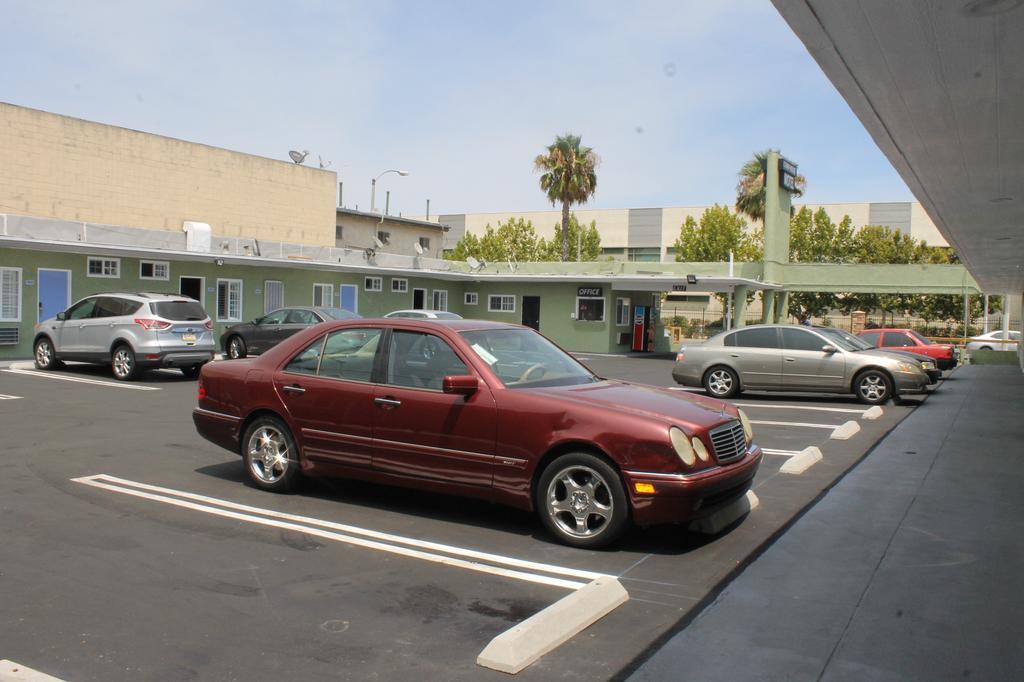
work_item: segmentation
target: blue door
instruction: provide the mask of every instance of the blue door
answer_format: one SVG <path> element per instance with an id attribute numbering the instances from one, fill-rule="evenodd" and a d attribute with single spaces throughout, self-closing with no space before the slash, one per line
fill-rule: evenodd
<path id="1" fill-rule="evenodd" d="M 354 285 L 347 285 L 343 284 L 340 288 L 340 307 L 345 310 L 355 313 L 358 313 L 357 293 L 359 289 Z"/>
<path id="2" fill-rule="evenodd" d="M 64 270 L 45 269 L 39 268 L 38 273 L 38 322 L 54 317 L 57 313 L 65 311 L 70 306 L 70 271 Z"/>

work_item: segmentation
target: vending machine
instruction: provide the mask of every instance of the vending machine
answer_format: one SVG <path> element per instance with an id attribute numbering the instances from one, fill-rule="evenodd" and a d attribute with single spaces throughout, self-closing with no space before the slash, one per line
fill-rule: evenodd
<path id="1" fill-rule="evenodd" d="M 631 350 L 637 352 L 644 352 L 653 350 L 653 327 L 650 306 L 636 305 L 633 308 L 633 329 Z"/>

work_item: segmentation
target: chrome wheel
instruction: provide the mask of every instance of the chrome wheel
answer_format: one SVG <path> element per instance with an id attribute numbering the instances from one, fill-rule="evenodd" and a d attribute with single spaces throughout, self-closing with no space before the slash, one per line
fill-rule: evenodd
<path id="1" fill-rule="evenodd" d="M 264 425 L 255 430 L 250 437 L 247 447 L 250 470 L 254 477 L 263 483 L 272 484 L 281 480 L 287 473 L 290 465 L 288 444 L 285 435 L 274 426 Z"/>
<path id="2" fill-rule="evenodd" d="M 888 387 L 884 378 L 877 374 L 868 374 L 860 380 L 858 388 L 861 397 L 870 402 L 879 402 L 886 398 L 888 393 Z"/>
<path id="3" fill-rule="evenodd" d="M 726 395 L 732 390 L 734 383 L 733 376 L 728 370 L 722 369 L 718 369 L 711 372 L 708 377 L 707 384 L 709 391 L 715 395 Z"/>
<path id="4" fill-rule="evenodd" d="M 602 534 L 611 522 L 614 509 L 614 503 L 609 484 L 600 473 L 589 467 L 581 465 L 572 465 L 558 472 L 551 481 L 547 489 L 546 498 L 547 513 L 559 530 L 575 538 L 590 538 Z"/>
<path id="5" fill-rule="evenodd" d="M 242 340 L 237 336 L 230 339 L 228 350 L 228 355 L 230 359 L 239 359 L 245 356 L 245 349 Z"/>
<path id="6" fill-rule="evenodd" d="M 48 340 L 44 339 L 38 342 L 35 349 L 35 357 L 37 368 L 46 369 L 50 367 L 54 357 L 53 349 L 51 344 Z"/>
<path id="7" fill-rule="evenodd" d="M 119 379 L 127 379 L 132 375 L 135 362 L 133 353 L 128 349 L 122 346 L 115 351 L 112 362 L 112 367 L 115 377 Z"/>

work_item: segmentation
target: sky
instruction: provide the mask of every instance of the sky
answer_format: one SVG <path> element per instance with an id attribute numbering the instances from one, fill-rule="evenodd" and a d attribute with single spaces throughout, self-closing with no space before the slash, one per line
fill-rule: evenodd
<path id="1" fill-rule="evenodd" d="M 734 202 L 737 169 L 757 150 L 775 148 L 797 163 L 807 182 L 806 203 L 913 201 L 912 194 L 768 0 L 561 1 L 507 0 L 237 1 L 175 0 L 120 1 L 0 0 L 5 29 L 0 54 L 0 101 L 283 160 L 291 149 L 311 151 L 306 164 L 328 161 L 344 186 L 344 205 L 369 209 L 371 178 L 388 169 L 408 169 L 409 176 L 385 175 L 378 184 L 378 207 L 391 190 L 391 212 L 422 216 L 429 198 L 432 214 L 541 210 L 549 208 L 532 162 L 558 134 L 575 133 L 600 156 L 597 191 L 587 208 L 683 206 Z"/>

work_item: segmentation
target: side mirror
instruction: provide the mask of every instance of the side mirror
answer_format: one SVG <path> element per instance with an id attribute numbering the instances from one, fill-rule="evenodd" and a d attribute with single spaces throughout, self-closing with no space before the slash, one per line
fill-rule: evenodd
<path id="1" fill-rule="evenodd" d="M 839 351 L 834 345 L 827 344 L 822 347 L 822 352 L 829 354 L 833 354 Z"/>
<path id="2" fill-rule="evenodd" d="M 56 316 L 56 320 L 59 321 L 64 321 L 66 318 L 66 313 L 64 312 L 58 312 Z"/>
<path id="3" fill-rule="evenodd" d="M 451 375 L 443 377 L 442 388 L 443 392 L 447 393 L 463 395 L 470 395 L 476 392 L 480 386 L 477 377 L 469 375 Z"/>

